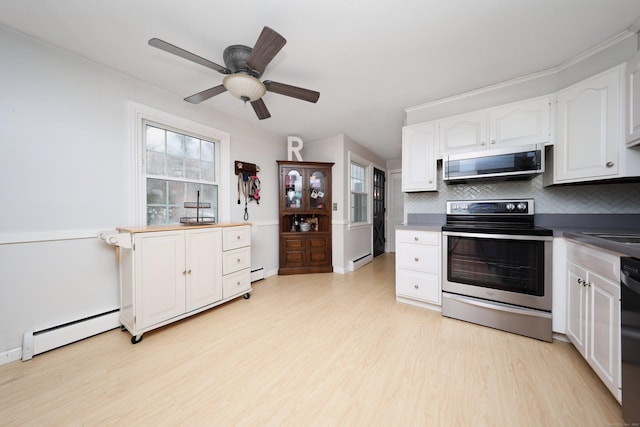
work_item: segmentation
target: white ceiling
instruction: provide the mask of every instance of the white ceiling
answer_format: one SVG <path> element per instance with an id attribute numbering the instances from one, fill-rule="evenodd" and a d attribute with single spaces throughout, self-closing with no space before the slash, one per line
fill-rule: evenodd
<path id="1" fill-rule="evenodd" d="M 217 72 L 151 47 L 146 42 L 155 36 L 222 65 L 223 49 L 232 43 L 253 46 L 263 26 L 269 26 L 284 36 L 288 42 L 267 68 L 262 78 L 320 91 L 321 95 L 317 105 L 268 92 L 263 98 L 273 117 L 259 122 L 250 106 L 224 93 L 200 104 L 200 108 L 216 109 L 282 136 L 297 135 L 307 142 L 344 133 L 385 159 L 399 158 L 404 108 L 485 86 L 556 66 L 627 30 L 640 15 L 640 0 L 394 0 L 179 0 L 0 0 L 0 23 L 16 29 L 170 91 L 178 100 L 221 83 L 223 76 Z"/>

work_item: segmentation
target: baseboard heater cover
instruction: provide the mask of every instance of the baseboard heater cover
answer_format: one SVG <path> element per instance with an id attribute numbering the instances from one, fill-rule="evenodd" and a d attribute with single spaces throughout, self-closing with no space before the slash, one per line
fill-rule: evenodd
<path id="1" fill-rule="evenodd" d="M 22 361 L 30 360 L 35 355 L 87 338 L 109 330 L 114 329 L 120 326 L 118 308 L 114 310 L 71 322 L 38 331 L 28 331 L 23 334 Z"/>
<path id="2" fill-rule="evenodd" d="M 349 266 L 349 270 L 351 271 L 355 271 L 365 265 L 369 263 L 373 260 L 373 257 L 371 253 L 362 256 L 352 261 L 350 261 Z"/>
<path id="3" fill-rule="evenodd" d="M 251 283 L 261 280 L 265 279 L 265 274 L 263 266 L 255 269 L 250 271 L 250 277 Z"/>

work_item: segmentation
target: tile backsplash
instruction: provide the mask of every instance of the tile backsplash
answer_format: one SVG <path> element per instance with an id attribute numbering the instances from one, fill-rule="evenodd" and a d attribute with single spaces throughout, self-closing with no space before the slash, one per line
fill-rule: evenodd
<path id="1" fill-rule="evenodd" d="M 531 180 L 519 181 L 501 181 L 448 185 L 443 182 L 439 163 L 438 168 L 438 192 L 407 193 L 405 201 L 405 210 L 407 214 L 420 213 L 432 213 L 443 214 L 445 210 L 445 201 L 451 200 L 529 198 L 533 198 L 535 203 L 535 212 L 539 214 L 546 213 L 572 213 L 597 213 L 640 214 L 640 183 L 610 183 L 570 185 L 562 186 L 543 187 L 542 174 Z"/>

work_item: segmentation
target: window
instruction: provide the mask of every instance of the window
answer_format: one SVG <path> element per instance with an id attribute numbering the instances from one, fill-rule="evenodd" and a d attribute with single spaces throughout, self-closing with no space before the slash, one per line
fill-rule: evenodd
<path id="1" fill-rule="evenodd" d="M 167 129 L 157 124 L 145 123 L 146 191 L 147 225 L 175 224 L 180 222 L 180 217 L 198 217 L 217 218 L 218 192 L 216 178 L 216 142 Z M 198 210 L 184 208 L 184 202 L 198 202 L 210 204 L 210 208 Z"/>
<path id="2" fill-rule="evenodd" d="M 350 220 L 352 223 L 367 222 L 368 218 L 367 212 L 368 200 L 368 193 L 366 175 L 366 168 L 358 163 L 351 161 L 350 166 L 351 196 L 351 211 Z"/>
<path id="3" fill-rule="evenodd" d="M 211 203 L 211 207 L 199 212 L 200 216 L 214 217 L 216 222 L 228 222 L 231 218 L 231 187 L 230 134 L 202 124 L 128 100 L 127 105 L 129 128 L 130 153 L 128 195 L 128 223 L 132 226 L 142 226 L 158 224 L 178 224 L 181 217 L 196 217 L 196 209 L 184 209 L 184 202 L 196 202 L 199 194 L 201 202 Z"/>

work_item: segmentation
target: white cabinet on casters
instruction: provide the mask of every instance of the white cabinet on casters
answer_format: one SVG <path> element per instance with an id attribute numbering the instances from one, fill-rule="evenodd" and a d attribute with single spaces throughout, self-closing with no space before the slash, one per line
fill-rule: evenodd
<path id="1" fill-rule="evenodd" d="M 208 226 L 184 226 L 150 227 L 135 229 L 119 229 L 120 233 L 129 233 L 131 241 L 130 248 L 120 247 L 120 322 L 132 335 L 133 344 L 141 341 L 143 333 L 195 314 L 225 302 L 242 294 L 248 299 L 250 289 L 250 268 L 249 225 L 232 227 Z M 233 260 L 227 268 L 230 273 L 225 275 L 225 252 L 223 246 L 224 235 L 240 231 L 245 236 L 246 248 L 235 249 Z"/>

